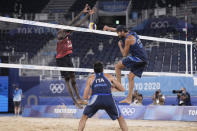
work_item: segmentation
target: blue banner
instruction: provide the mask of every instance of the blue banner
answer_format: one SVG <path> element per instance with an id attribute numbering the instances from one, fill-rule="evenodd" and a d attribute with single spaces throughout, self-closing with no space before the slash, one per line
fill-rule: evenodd
<path id="1" fill-rule="evenodd" d="M 42 80 L 39 86 L 39 93 L 40 91 L 39 95 L 43 97 L 45 96 L 49 97 L 48 96 L 52 97 L 65 96 L 69 96 L 68 90 L 67 88 L 64 80 L 44 80 L 43 82 Z M 76 81 L 77 83 L 77 87 L 81 96 L 83 95 L 83 91 L 85 87 L 86 81 L 84 80 L 78 80 Z"/>
<path id="2" fill-rule="evenodd" d="M 151 105 L 153 106 L 148 106 L 146 112 L 144 116 L 144 119 L 149 120 L 181 120 L 183 108 L 182 106 L 155 106 Z"/>
<path id="3" fill-rule="evenodd" d="M 182 30 L 184 27 L 185 29 L 185 21 L 183 20 L 178 19 L 175 17 L 165 17 L 161 18 L 157 18 L 149 19 L 144 21 L 140 24 L 135 27 L 132 28 L 136 30 L 153 29 L 171 29 L 169 28 L 173 29 Z M 192 29 L 194 27 L 193 25 L 188 23 L 188 29 Z"/>
<path id="4" fill-rule="evenodd" d="M 115 2 L 100 2 L 99 5 L 99 9 L 104 11 L 113 12 L 118 12 L 125 11 L 127 9 L 129 2 L 130 1 L 117 1 Z"/>
<path id="5" fill-rule="evenodd" d="M 177 77 L 163 76 L 159 76 L 157 77 L 145 77 L 139 78 L 137 76 L 134 80 L 134 90 L 138 90 L 144 96 L 152 96 L 156 90 L 160 89 L 163 94 L 169 96 L 176 96 L 176 94 L 174 94 L 173 95 L 172 90 L 179 90 L 183 87 L 186 88 L 187 92 L 191 93 L 189 94 L 195 96 L 196 96 L 197 92 L 197 88 L 194 88 L 194 82 L 193 77 Z M 128 93 L 128 78 L 122 78 L 122 83 L 124 86 L 126 90 L 125 95 L 129 94 Z"/>
<path id="6" fill-rule="evenodd" d="M 8 76 L 0 76 L 0 112 L 8 112 Z"/>
<path id="7" fill-rule="evenodd" d="M 123 105 L 119 105 L 119 106 L 121 113 L 124 117 L 124 118 L 129 119 L 138 119 L 139 120 L 144 118 L 144 115 L 147 107 L 145 106 L 133 106 Z"/>
<path id="8" fill-rule="evenodd" d="M 183 110 L 181 120 L 186 121 L 190 120 L 191 121 L 197 121 L 197 107 L 195 106 L 192 106 L 188 107 L 183 107 Z"/>
<path id="9" fill-rule="evenodd" d="M 23 90 L 24 94 L 23 105 L 58 105 L 64 103 L 72 106 L 73 102 L 69 94 L 64 80 L 44 80 L 34 79 L 38 82 L 33 81 L 29 81 L 33 79 L 26 79 L 22 81 L 21 80 L 20 85 Z M 148 97 L 152 103 L 151 95 L 152 97 L 156 90 L 160 89 L 162 93 L 166 96 L 173 96 L 173 99 L 166 97 L 166 103 L 170 104 L 170 106 L 173 102 L 169 103 L 168 100 L 173 100 L 175 105 L 176 103 L 177 105 L 176 98 L 176 94 L 172 94 L 172 90 L 180 90 L 180 88 L 185 87 L 187 91 L 192 95 L 190 96 L 196 96 L 197 92 L 197 88 L 195 87 L 194 86 L 194 81 L 192 77 L 173 77 L 162 76 L 158 77 L 146 77 L 138 78 L 136 77 L 134 81 L 134 90 L 136 90 L 143 95 L 144 99 L 143 101 L 146 105 L 147 101 L 149 103 L 145 98 Z M 119 92 L 114 93 L 114 96 L 123 97 L 127 96 L 128 92 L 128 79 L 126 78 L 122 78 L 122 83 L 127 91 L 123 92 L 125 93 Z M 86 85 L 86 81 L 85 79 L 83 80 L 77 80 L 77 85 L 79 92 L 80 96 L 83 96 L 83 92 Z M 192 97 L 191 101 L 194 103 L 194 98 Z"/>
<path id="10" fill-rule="evenodd" d="M 146 106 L 128 106 L 124 105 L 126 106 L 119 106 L 122 116 L 127 119 L 149 120 L 169 120 L 188 121 L 197 121 L 197 107 L 195 106 Z M 24 113 L 23 111 L 22 116 L 27 117 L 43 117 L 62 118 L 81 118 L 81 117 L 83 113 L 83 109 L 79 109 L 74 106 L 56 105 L 58 106 L 48 106 L 41 105 L 37 106 L 26 106 L 24 109 Z M 99 118 L 110 119 L 106 112 L 104 110 L 100 110 L 92 117 Z"/>
<path id="11" fill-rule="evenodd" d="M 22 100 L 23 105 L 58 105 L 64 103 L 69 104 L 73 104 L 72 99 L 71 101 L 70 96 L 64 80 L 42 80 L 38 82 L 40 83 L 39 84 L 31 85 L 30 81 L 28 87 L 28 91 L 26 86 L 23 87 L 25 81 L 22 83 L 20 83 L 21 87 L 24 91 L 24 97 L 23 102 Z M 86 81 L 84 80 L 77 80 L 77 87 L 79 91 L 80 96 L 83 96 L 83 92 L 85 87 Z"/>
<path id="12" fill-rule="evenodd" d="M 81 114 L 82 116 L 83 110 L 79 109 L 78 109 L 74 106 L 67 106 L 63 105 L 53 106 L 40 105 L 38 106 L 25 106 L 24 113 L 23 111 L 22 116 L 27 117 L 31 117 L 29 116 L 36 117 L 46 117 L 59 118 L 63 117 L 70 118 L 80 118 Z"/>

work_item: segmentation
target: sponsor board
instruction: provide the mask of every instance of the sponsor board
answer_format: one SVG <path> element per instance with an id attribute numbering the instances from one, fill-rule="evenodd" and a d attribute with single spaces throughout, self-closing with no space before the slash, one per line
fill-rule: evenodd
<path id="1" fill-rule="evenodd" d="M 146 106 L 134 106 L 120 105 L 119 107 L 122 115 L 125 119 L 129 119 L 148 120 L 169 120 L 188 121 L 197 121 L 197 106 L 152 106 L 154 105 Z M 24 110 L 22 115 L 25 117 L 43 117 L 68 118 L 81 118 L 81 117 L 83 113 L 83 109 L 79 109 L 74 106 L 42 106 L 36 105 L 38 106 L 26 106 Z M 103 110 L 99 110 L 93 117 L 95 118 L 110 119 L 106 112 Z"/>

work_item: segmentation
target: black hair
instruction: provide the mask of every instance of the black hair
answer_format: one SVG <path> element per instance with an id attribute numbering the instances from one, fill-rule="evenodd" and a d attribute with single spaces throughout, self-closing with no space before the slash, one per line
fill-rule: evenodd
<path id="1" fill-rule="evenodd" d="M 123 25 L 118 25 L 116 28 L 116 32 L 120 32 L 125 31 L 123 32 L 128 32 L 128 29 Z"/>
<path id="2" fill-rule="evenodd" d="M 100 62 L 98 61 L 94 63 L 94 71 L 95 73 L 99 73 L 103 72 L 103 64 Z"/>

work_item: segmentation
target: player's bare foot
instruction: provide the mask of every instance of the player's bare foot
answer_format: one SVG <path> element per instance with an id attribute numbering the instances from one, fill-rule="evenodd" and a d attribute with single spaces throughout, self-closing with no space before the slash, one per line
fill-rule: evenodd
<path id="1" fill-rule="evenodd" d="M 79 104 L 75 104 L 76 107 L 80 109 L 84 108 L 83 107 L 83 106 Z"/>
<path id="2" fill-rule="evenodd" d="M 130 100 L 127 98 L 123 100 L 118 103 L 124 103 L 131 104 L 131 98 Z"/>
<path id="3" fill-rule="evenodd" d="M 76 107 L 82 109 L 83 107 L 83 106 L 76 102 L 77 103 L 74 103 Z"/>
<path id="4" fill-rule="evenodd" d="M 85 100 L 77 99 L 77 103 L 83 105 L 87 105 L 89 103 Z"/>

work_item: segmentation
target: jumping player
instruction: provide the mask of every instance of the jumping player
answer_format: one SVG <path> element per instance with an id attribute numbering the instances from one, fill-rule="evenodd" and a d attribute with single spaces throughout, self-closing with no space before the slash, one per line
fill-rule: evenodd
<path id="1" fill-rule="evenodd" d="M 88 99 L 89 92 L 91 96 L 87 106 L 85 108 L 83 114 L 79 123 L 78 129 L 79 131 L 83 131 L 86 124 L 87 119 L 92 117 L 99 109 L 104 109 L 113 121 L 114 120 L 118 119 L 118 120 L 120 127 L 123 131 L 127 131 L 128 129 L 127 125 L 122 115 L 121 114 L 119 109 L 114 100 L 112 96 L 111 91 L 112 86 L 118 90 L 120 91 L 124 91 L 124 87 L 112 76 L 108 74 L 104 74 L 103 71 L 103 64 L 100 62 L 96 62 L 94 65 L 94 70 L 95 74 L 89 77 L 87 81 L 86 87 L 84 91 L 84 99 L 88 100 L 86 99 Z"/>
<path id="2" fill-rule="evenodd" d="M 72 43 L 70 38 L 72 34 L 71 35 L 71 31 L 67 30 L 59 30 L 59 31 L 57 35 L 57 41 L 58 39 L 57 45 L 56 52 L 57 50 L 56 59 L 57 66 L 62 67 L 73 67 L 73 64 L 71 60 L 72 48 Z M 81 100 L 76 84 L 75 76 L 74 72 L 71 72 L 61 71 L 61 76 L 64 77 L 68 90 L 72 98 L 74 103 L 77 107 L 82 108 L 80 104 L 86 104 L 86 102 L 82 100 Z M 87 15 L 93 14 L 94 12 L 94 10 L 89 10 L 89 5 L 88 7 L 87 3 L 84 9 L 80 14 L 81 15 L 76 16 L 72 22 L 68 25 L 72 25 L 73 24 L 72 23 L 76 22 L 77 18 L 78 18 L 84 13 L 88 13 Z M 81 23 L 77 23 L 77 25 L 73 25 L 73 26 L 78 26 L 84 22 L 84 20 L 82 20 Z M 77 101 L 75 98 L 72 89 L 73 88 L 75 93 L 77 97 Z M 71 83 L 72 86 L 70 86 L 70 81 Z"/>
<path id="3" fill-rule="evenodd" d="M 117 32 L 119 38 L 123 38 L 125 42 L 124 43 L 124 49 L 123 47 L 123 43 L 121 39 L 118 43 L 122 56 L 125 57 L 123 60 L 118 62 L 115 66 L 116 76 L 118 81 L 121 83 L 121 69 L 126 68 L 124 67 L 130 68 L 130 72 L 131 71 L 128 76 L 129 84 L 129 90 L 127 98 L 119 102 L 122 103 L 126 103 L 131 104 L 132 100 L 132 94 L 134 86 L 134 77 L 136 76 L 141 77 L 144 69 L 147 63 L 147 54 L 144 48 L 143 49 L 143 45 L 138 36 L 136 33 L 131 31 L 131 32 L 128 31 L 125 26 L 121 25 L 120 25 L 116 27 L 118 28 L 113 28 L 108 26 L 104 26 L 104 30 L 107 31 L 112 31 Z"/>

